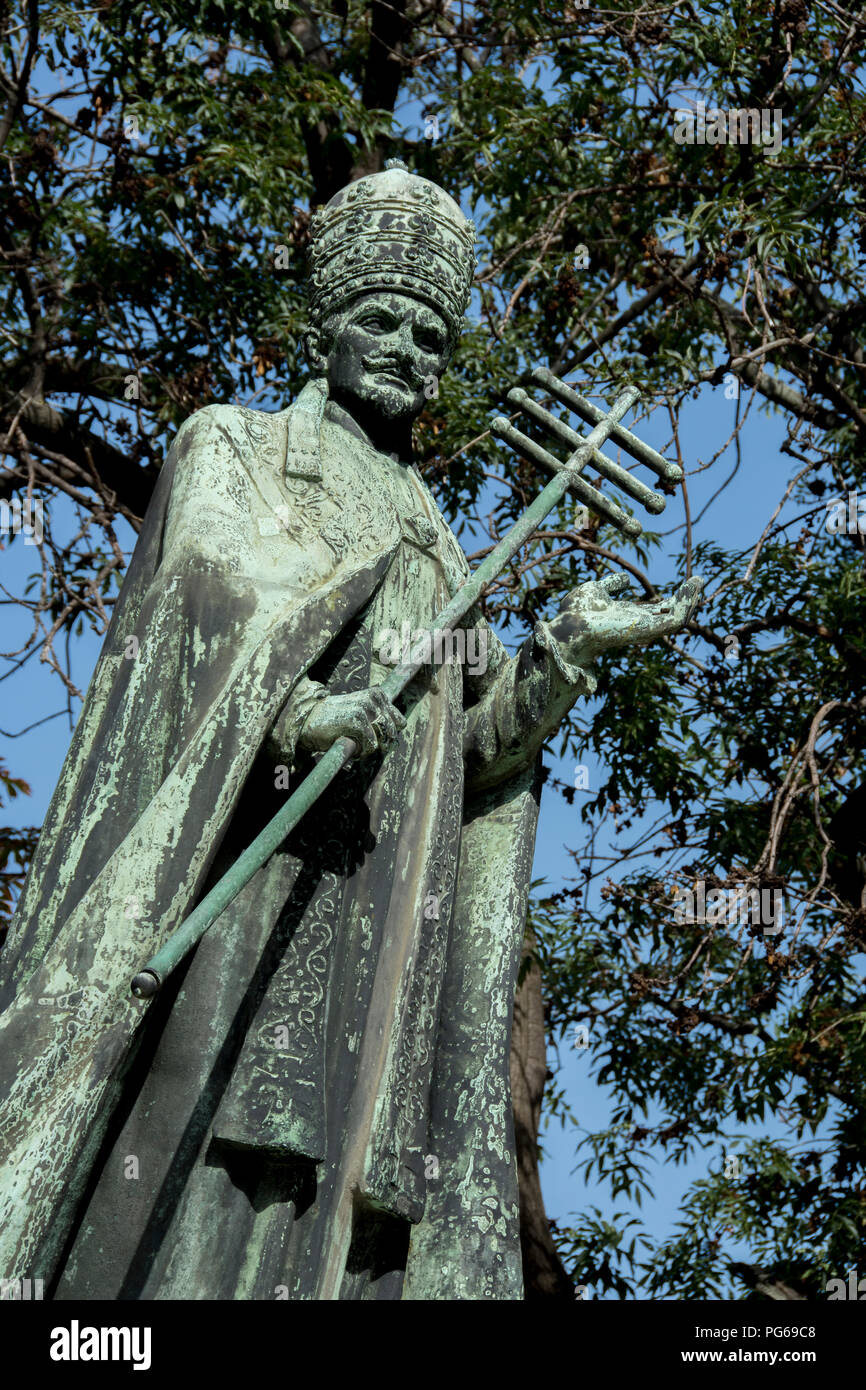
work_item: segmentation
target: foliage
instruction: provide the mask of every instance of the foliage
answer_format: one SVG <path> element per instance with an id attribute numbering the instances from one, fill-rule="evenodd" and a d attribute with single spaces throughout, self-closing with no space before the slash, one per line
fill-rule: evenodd
<path id="1" fill-rule="evenodd" d="M 0 944 L 2 944 L 25 873 L 27 865 L 35 847 L 37 833 L 36 828 L 20 829 L 0 827 Z M 9 774 L 4 764 L 0 760 L 0 805 L 22 794 L 30 794 L 30 788 L 26 782 Z"/>

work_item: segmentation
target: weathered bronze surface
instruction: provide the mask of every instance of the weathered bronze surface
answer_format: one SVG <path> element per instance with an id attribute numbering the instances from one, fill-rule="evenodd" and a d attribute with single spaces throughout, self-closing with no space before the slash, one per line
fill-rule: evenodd
<path id="1" fill-rule="evenodd" d="M 509 1029 L 538 810 L 537 754 L 574 700 L 596 688 L 591 664 L 600 651 L 676 631 L 693 611 L 701 585 L 693 581 L 660 605 L 620 601 L 621 576 L 575 589 L 554 622 L 538 624 L 513 660 L 476 611 L 464 624 L 484 640 L 485 661 L 448 661 L 419 675 L 396 706 L 380 689 L 392 671 L 383 634 L 428 628 L 469 575 L 464 555 L 410 460 L 410 424 L 451 359 L 475 265 L 472 227 L 443 191 L 398 166 L 344 188 L 316 220 L 311 283 L 310 382 L 292 406 L 276 415 L 220 405 L 197 412 L 179 431 L 158 483 L 49 813 L 3 960 L 0 1037 L 0 1277 L 43 1278 L 56 1299 L 511 1299 L 522 1295 L 508 1076 Z M 345 737 L 360 749 L 150 1002 L 131 997 L 128 982 L 279 810 L 323 750 Z"/>

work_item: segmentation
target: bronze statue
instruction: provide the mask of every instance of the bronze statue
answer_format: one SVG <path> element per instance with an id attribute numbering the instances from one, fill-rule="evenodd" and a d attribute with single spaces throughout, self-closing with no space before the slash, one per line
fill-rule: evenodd
<path id="1" fill-rule="evenodd" d="M 411 461 L 411 424 L 446 369 L 459 335 L 474 272 L 474 229 L 445 192 L 396 163 L 343 189 L 314 220 L 308 355 L 312 376 L 293 406 L 274 415 L 225 405 L 201 409 L 181 427 L 160 476 L 45 825 L 5 952 L 0 1032 L 0 1276 L 44 1278 L 51 1297 L 62 1299 L 516 1299 L 522 1290 L 508 1067 L 511 1009 L 524 926 L 539 794 L 538 752 L 575 699 L 595 689 L 591 663 L 603 650 L 677 631 L 699 601 L 699 580 L 659 605 L 621 602 L 622 576 L 579 586 L 552 623 L 539 622 L 513 660 L 476 610 L 468 621 L 475 657 L 424 668 L 396 703 L 381 692 L 391 667 L 385 634 L 428 629 L 470 573 L 461 549 Z M 149 1003 L 129 994 L 129 977 L 225 873 L 336 738 L 353 740 L 355 756 Z"/>

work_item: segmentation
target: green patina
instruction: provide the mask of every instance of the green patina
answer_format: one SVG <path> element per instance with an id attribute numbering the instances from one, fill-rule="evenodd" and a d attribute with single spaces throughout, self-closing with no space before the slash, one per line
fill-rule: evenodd
<path id="1" fill-rule="evenodd" d="M 512 1003 L 523 934 L 539 793 L 539 750 L 576 699 L 595 690 L 592 662 L 603 651 L 676 631 L 695 608 L 699 582 L 654 605 L 620 600 L 621 577 L 581 586 L 511 659 L 476 607 L 486 584 L 569 487 L 595 505 L 576 473 L 611 433 L 622 442 L 627 395 L 570 457 L 568 470 L 543 450 L 536 460 L 558 474 L 475 576 L 411 461 L 410 434 L 430 380 L 446 371 L 467 303 L 474 265 L 473 229 L 443 190 L 397 166 L 344 188 L 315 221 L 308 351 L 313 377 L 292 407 L 275 414 L 209 406 L 183 425 L 162 471 L 47 819 L 5 954 L 0 1029 L 0 1275 L 45 1279 L 55 1298 L 511 1299 L 522 1293 L 508 1060 Z M 486 634 L 486 668 L 386 665 L 379 635 L 410 621 L 413 630 L 466 625 Z M 131 997 L 128 982 L 153 957 L 167 984 L 149 1001 Z"/>

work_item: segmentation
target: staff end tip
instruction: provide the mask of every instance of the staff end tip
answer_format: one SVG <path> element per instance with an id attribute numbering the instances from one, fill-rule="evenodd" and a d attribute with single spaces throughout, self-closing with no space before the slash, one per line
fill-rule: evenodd
<path id="1" fill-rule="evenodd" d="M 132 994 L 138 998 L 145 999 L 153 997 L 158 991 L 161 985 L 161 980 L 158 974 L 150 969 L 145 969 L 133 978 L 130 986 Z"/>

